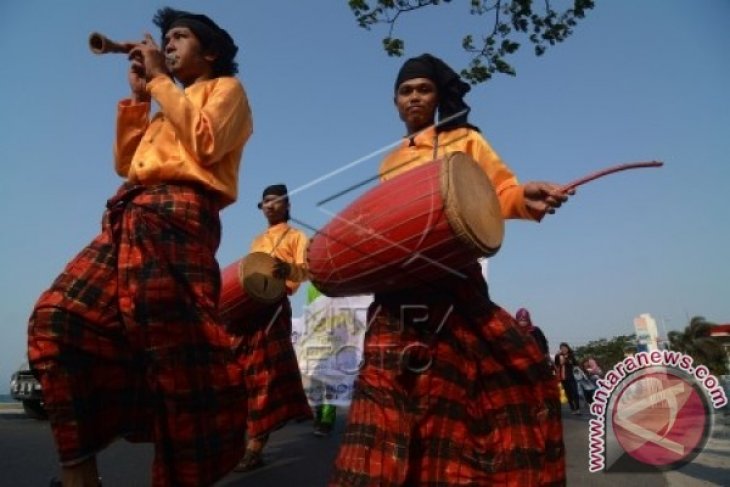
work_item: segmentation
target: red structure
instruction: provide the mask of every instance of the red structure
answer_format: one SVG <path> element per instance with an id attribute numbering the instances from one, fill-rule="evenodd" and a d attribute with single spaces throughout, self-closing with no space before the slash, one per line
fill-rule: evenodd
<path id="1" fill-rule="evenodd" d="M 730 365 L 730 323 L 726 323 L 724 324 L 719 324 L 711 327 L 710 335 L 722 343 L 726 353 L 728 365 Z"/>

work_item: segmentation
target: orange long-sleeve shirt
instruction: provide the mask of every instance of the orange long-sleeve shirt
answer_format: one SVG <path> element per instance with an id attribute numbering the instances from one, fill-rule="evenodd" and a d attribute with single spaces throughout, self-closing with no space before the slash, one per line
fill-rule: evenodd
<path id="1" fill-rule="evenodd" d="M 253 241 L 250 248 L 250 252 L 264 252 L 274 256 L 291 265 L 291 273 L 285 285 L 291 294 L 297 291 L 301 283 L 308 279 L 308 269 L 306 261 L 306 251 L 308 244 L 308 237 L 301 231 L 284 222 L 271 226 L 263 233 L 257 236 Z"/>
<path id="2" fill-rule="evenodd" d="M 476 131 L 466 128 L 461 128 L 441 133 L 436 138 L 436 132 L 433 127 L 412 138 L 406 138 L 401 145 L 387 156 L 381 164 L 379 173 L 382 181 L 386 180 L 451 152 L 464 152 L 476 161 L 492 182 L 498 197 L 503 217 L 532 220 L 536 219 L 525 205 L 523 188 L 519 184 L 516 177 L 483 137 Z"/>
<path id="3" fill-rule="evenodd" d="M 151 103 L 135 103 L 130 99 L 119 101 L 117 116 L 117 132 L 114 150 L 116 172 L 133 183 L 150 184 L 174 181 L 188 181 L 199 182 L 220 194 L 222 207 L 236 201 L 238 189 L 238 173 L 244 146 L 252 132 L 252 118 L 247 96 L 240 82 L 235 77 L 221 77 L 197 82 L 182 90 L 169 77 L 160 75 L 147 82 L 147 90 L 161 109 L 150 119 Z"/>

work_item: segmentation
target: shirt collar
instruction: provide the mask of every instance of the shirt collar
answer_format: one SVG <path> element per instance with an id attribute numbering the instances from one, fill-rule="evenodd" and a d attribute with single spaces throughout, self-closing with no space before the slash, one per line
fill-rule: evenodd
<path id="1" fill-rule="evenodd" d="M 287 229 L 289 225 L 288 224 L 287 222 L 283 222 L 276 224 L 267 228 L 267 232 L 274 233 L 276 233 Z"/>
<path id="2" fill-rule="evenodd" d="M 403 142 L 403 147 L 417 147 L 434 148 L 436 141 L 440 147 L 445 147 L 469 135 L 470 129 L 462 127 L 442 132 L 437 134 L 435 126 L 431 126 L 421 131 L 417 132 L 415 136 L 406 136 Z"/>
<path id="3" fill-rule="evenodd" d="M 407 147 L 410 146 L 420 146 L 433 147 L 436 134 L 435 125 L 428 126 L 429 127 L 418 132 L 414 135 L 409 135 L 404 138 L 403 145 Z"/>

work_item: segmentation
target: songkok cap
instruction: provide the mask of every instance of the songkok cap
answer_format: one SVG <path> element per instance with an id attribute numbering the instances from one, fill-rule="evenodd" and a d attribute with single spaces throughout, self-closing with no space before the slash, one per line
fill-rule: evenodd
<path id="1" fill-rule="evenodd" d="M 462 80 L 458 74 L 442 60 L 428 53 L 425 53 L 419 56 L 406 60 L 398 73 L 395 85 L 396 92 L 402 83 L 411 79 L 420 78 L 426 78 L 430 80 L 436 85 L 439 102 L 438 107 L 438 120 L 441 121 L 465 110 L 466 112 L 440 125 L 437 130 L 442 131 L 463 127 L 467 127 L 478 130 L 478 128 L 468 123 L 467 119 L 470 108 L 464 101 L 464 97 L 471 89 L 470 85 Z"/>
<path id="2" fill-rule="evenodd" d="M 283 199 L 288 203 L 288 190 L 285 184 L 274 184 L 276 185 L 271 185 L 265 188 L 262 195 L 262 200 L 271 195 L 276 196 L 284 197 Z M 261 209 L 262 207 L 262 202 L 258 202 L 258 208 Z"/>

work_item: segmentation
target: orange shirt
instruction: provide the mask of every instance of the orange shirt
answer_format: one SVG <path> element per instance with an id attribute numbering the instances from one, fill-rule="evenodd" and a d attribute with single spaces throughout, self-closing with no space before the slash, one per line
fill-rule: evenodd
<path id="1" fill-rule="evenodd" d="M 308 279 L 308 270 L 306 262 L 306 252 L 308 244 L 308 237 L 301 231 L 284 222 L 269 227 L 266 231 L 255 238 L 251 245 L 250 252 L 265 252 L 291 265 L 292 272 L 286 282 L 287 288 L 291 294 L 296 292 L 301 283 Z"/>
<path id="2" fill-rule="evenodd" d="M 118 104 L 116 140 L 114 150 L 116 172 L 133 183 L 150 184 L 175 181 L 188 181 L 199 182 L 220 194 L 222 207 L 236 201 L 238 189 L 238 174 L 243 148 L 252 133 L 252 117 L 246 94 L 240 82 L 235 77 L 221 77 L 197 82 L 182 90 L 168 76 L 157 76 L 147 83 L 147 90 L 161 109 L 150 119 L 150 103 L 135 103 L 130 99 L 123 100 Z"/>
<path id="3" fill-rule="evenodd" d="M 440 133 L 437 138 L 435 128 L 431 127 L 413 138 L 406 138 L 401 145 L 388 155 L 381 164 L 379 174 L 382 181 L 386 180 L 451 152 L 464 152 L 476 161 L 492 182 L 500 202 L 502 213 L 505 218 L 515 218 L 532 220 L 536 219 L 525 206 L 524 192 L 516 177 L 483 137 L 476 131 L 466 128 L 462 128 Z"/>

